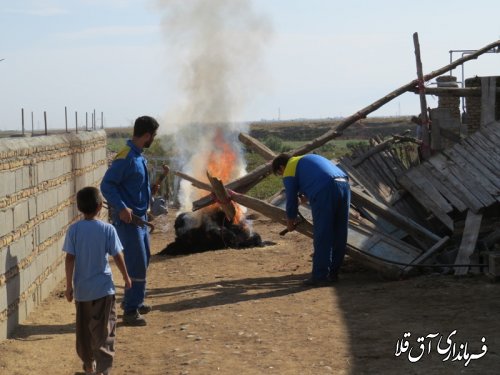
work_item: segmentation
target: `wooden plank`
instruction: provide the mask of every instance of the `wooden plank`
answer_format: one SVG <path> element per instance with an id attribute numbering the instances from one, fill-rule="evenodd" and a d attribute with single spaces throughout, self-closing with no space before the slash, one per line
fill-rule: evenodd
<path id="1" fill-rule="evenodd" d="M 430 179 L 432 184 L 450 203 L 453 206 L 460 212 L 466 211 L 467 207 L 459 197 L 454 193 L 454 189 L 450 189 L 445 185 L 441 179 L 442 177 L 430 163 L 427 162 L 422 164 L 419 168 L 422 169 L 422 173 L 426 175 L 428 179 Z"/>
<path id="2" fill-rule="evenodd" d="M 477 132 L 473 134 L 470 138 L 471 138 L 477 143 L 484 147 L 484 148 L 490 152 L 494 152 L 495 155 L 498 155 L 498 146 L 496 141 L 496 137 L 493 132 L 487 132 L 477 131 Z"/>
<path id="3" fill-rule="evenodd" d="M 488 136 L 492 135 L 492 136 L 496 137 L 497 143 L 497 144 L 500 143 L 500 119 L 497 120 L 497 121 L 486 125 L 479 129 L 480 132 L 485 135 Z"/>
<path id="4" fill-rule="evenodd" d="M 444 154 L 454 161 L 457 165 L 463 169 L 464 174 L 469 176 L 475 180 L 477 184 L 481 185 L 494 199 L 500 201 L 500 190 L 494 185 L 483 175 L 479 172 L 477 168 L 470 163 L 470 159 L 465 159 L 456 151 L 452 149 L 444 150 Z"/>
<path id="5" fill-rule="evenodd" d="M 495 145 L 496 154 L 500 153 L 500 134 L 498 134 L 494 132 L 490 132 L 486 133 L 482 133 L 491 140 Z M 498 128 L 500 128 L 500 123 L 497 124 Z"/>
<path id="6" fill-rule="evenodd" d="M 424 190 L 423 190 L 417 185 L 408 177 L 405 175 L 401 175 L 398 179 L 402 186 L 411 193 L 414 198 L 425 208 L 431 212 L 451 231 L 453 231 L 454 226 L 451 218 L 444 212 L 441 209 L 435 202 L 428 198 L 428 196 Z"/>
<path id="7" fill-rule="evenodd" d="M 376 168 L 371 161 L 367 159 L 357 168 L 359 173 L 363 179 L 363 185 L 366 187 L 374 187 L 372 193 L 378 197 L 380 201 L 387 202 L 388 198 L 391 194 L 391 190 L 383 184 L 379 184 L 379 177 L 376 172 Z M 366 182 L 370 181 L 370 183 Z"/>
<path id="8" fill-rule="evenodd" d="M 500 164 L 500 155 L 496 153 L 499 151 L 493 151 L 488 149 L 481 143 L 476 139 L 471 138 L 465 142 L 472 151 L 471 152 L 475 156 L 479 158 L 483 165 L 487 167 L 494 175 L 500 177 L 500 170 L 499 166 Z"/>
<path id="9" fill-rule="evenodd" d="M 381 175 L 383 180 L 386 184 L 391 190 L 391 195 L 396 191 L 398 190 L 398 184 L 395 177 L 393 173 L 388 167 L 386 163 L 384 161 L 382 155 L 378 154 L 371 156 L 371 158 L 374 164 L 378 165 L 380 174 Z"/>
<path id="10" fill-rule="evenodd" d="M 350 220 L 348 229 L 347 250 L 347 254 L 357 261 L 372 269 L 379 271 L 389 277 L 398 277 L 403 266 L 397 265 L 383 261 L 373 257 L 377 256 L 384 259 L 405 263 L 409 263 L 418 256 L 422 251 L 396 238 L 392 238 L 384 233 L 379 231 L 372 225 L 367 226 L 361 223 L 355 223 Z M 237 203 L 250 208 L 267 216 L 274 220 L 279 219 L 280 222 L 286 224 L 286 213 L 283 208 L 286 200 L 276 201 L 277 206 L 270 205 L 257 199 L 240 194 L 236 194 L 232 197 Z M 305 222 L 303 226 L 302 222 L 295 230 L 313 239 L 313 228 L 310 222 Z M 309 210 L 305 207 L 301 206 L 301 210 L 306 218 L 311 216 Z"/>
<path id="11" fill-rule="evenodd" d="M 418 186 L 421 190 L 427 192 L 427 197 L 433 201 L 443 212 L 448 213 L 453 212 L 453 207 L 441 194 L 433 185 L 431 181 L 424 174 L 420 172 L 420 168 L 414 168 L 405 175 L 412 180 L 414 184 Z"/>
<path id="12" fill-rule="evenodd" d="M 241 194 L 233 194 L 232 199 L 239 204 L 252 209 L 270 218 L 275 221 L 279 222 L 285 226 L 287 225 L 286 216 L 286 211 L 283 209 L 275 206 L 268 203 L 252 197 Z M 313 239 L 313 226 L 310 222 L 302 220 L 297 225 L 295 229 L 296 231 L 309 237 Z"/>
<path id="13" fill-rule="evenodd" d="M 457 145 L 453 147 L 454 151 L 460 154 L 463 158 L 467 159 L 470 164 L 483 176 L 487 178 L 494 185 L 495 185 L 500 193 L 500 175 L 498 176 L 492 172 L 477 158 L 475 154 L 467 152 L 467 150 L 461 145 Z"/>
<path id="14" fill-rule="evenodd" d="M 496 155 L 498 155 L 498 146 L 496 141 L 496 137 L 493 134 L 493 132 L 484 133 L 480 131 L 477 131 L 472 138 L 479 141 L 483 143 L 488 150 L 492 152 Z"/>
<path id="15" fill-rule="evenodd" d="M 495 203 L 495 199 L 486 191 L 482 185 L 474 181 L 473 177 L 467 174 L 451 159 L 448 158 L 443 154 L 438 155 L 438 157 L 442 157 L 448 165 L 448 169 L 456 176 L 469 191 L 473 195 L 482 203 L 483 207 L 487 207 Z"/>
<path id="16" fill-rule="evenodd" d="M 495 143 L 496 145 L 500 145 L 500 121 L 499 121 L 492 123 L 485 126 L 481 129 L 480 130 L 481 133 L 487 137 L 491 138 L 495 138 Z"/>
<path id="17" fill-rule="evenodd" d="M 397 179 L 401 175 L 405 173 L 408 169 L 404 168 L 400 161 L 398 156 L 394 153 L 392 149 L 381 152 L 382 160 L 385 162 L 388 168 L 394 176 L 395 180 L 395 185 L 397 190 L 391 197 L 391 198 L 387 204 L 392 207 L 397 211 L 402 214 L 406 215 L 414 220 L 418 218 L 419 215 L 416 214 L 413 204 L 410 204 L 408 197 L 409 195 L 405 197 L 407 193 L 401 186 Z"/>
<path id="18" fill-rule="evenodd" d="M 477 132 L 473 137 L 471 137 L 470 141 L 474 142 L 476 145 L 486 152 L 490 160 L 491 160 L 495 163 L 500 163 L 500 155 L 498 154 L 498 150 L 497 146 L 491 143 L 488 139 L 484 137 L 481 133 Z"/>
<path id="19" fill-rule="evenodd" d="M 496 77 L 481 77 L 481 117 L 480 126 L 482 127 L 485 125 L 495 121 L 495 115 L 496 93 Z"/>
<path id="20" fill-rule="evenodd" d="M 371 158 L 367 158 L 357 165 L 356 168 L 360 177 L 361 177 L 363 181 L 363 185 L 370 189 L 381 201 L 386 202 L 389 196 L 392 195 L 392 189 L 384 183 L 381 183 L 382 178 L 375 163 Z M 361 155 L 366 154 L 372 148 L 367 145 L 359 145 L 355 150 L 356 160 Z M 354 161 L 351 161 L 352 166 L 354 167 Z"/>
<path id="21" fill-rule="evenodd" d="M 358 185 L 363 187 L 372 197 L 376 197 L 377 199 L 382 200 L 378 193 L 378 189 L 372 184 L 371 180 L 366 179 L 364 175 L 363 175 L 356 169 L 351 166 L 352 159 L 345 157 L 341 159 L 340 164 L 348 174 L 350 179 L 356 182 Z"/>
<path id="22" fill-rule="evenodd" d="M 424 262 L 443 248 L 446 243 L 448 242 L 449 238 L 447 235 L 442 238 L 426 251 L 413 260 L 410 264 L 402 270 L 403 275 L 406 275 L 412 271 L 415 266 L 423 263 Z"/>
<path id="23" fill-rule="evenodd" d="M 456 264 L 470 264 L 470 257 L 474 251 L 478 236 L 480 228 L 482 218 L 482 214 L 476 214 L 470 211 L 468 211 L 466 219 L 465 224 L 464 232 L 455 263 Z M 468 267 L 457 267 L 455 270 L 455 275 L 464 275 L 468 272 Z"/>
<path id="24" fill-rule="evenodd" d="M 438 171 L 442 171 L 446 170 L 455 177 L 461 190 L 468 201 L 474 202 L 475 206 L 473 210 L 476 212 L 481 209 L 494 203 L 495 201 L 491 195 L 480 186 L 476 185 L 469 176 L 465 175 L 455 163 L 441 154 L 439 154 L 434 156 L 432 162 Z M 437 166 L 441 165 L 441 167 Z"/>
<path id="25" fill-rule="evenodd" d="M 388 150 L 384 150 L 381 154 L 383 157 L 383 159 L 396 177 L 396 181 L 398 176 L 406 172 L 407 169 L 403 166 L 397 155 L 394 153 L 392 149 Z"/>
<path id="26" fill-rule="evenodd" d="M 383 217 L 389 222 L 403 229 L 408 233 L 417 237 L 421 237 L 426 238 L 434 242 L 439 240 L 441 238 L 426 228 L 420 225 L 409 218 L 402 215 L 374 199 L 363 193 L 361 189 L 357 187 L 351 187 L 352 201 Z"/>
<path id="27" fill-rule="evenodd" d="M 434 118 L 434 116 L 432 116 L 431 137 L 431 146 L 432 150 L 442 150 L 441 129 L 441 123 L 442 119 L 440 118 Z"/>
<path id="28" fill-rule="evenodd" d="M 238 137 L 241 142 L 262 156 L 265 160 L 269 161 L 275 159 L 276 155 L 273 151 L 261 142 L 256 139 L 248 134 L 240 133 Z"/>
<path id="29" fill-rule="evenodd" d="M 494 174 L 498 174 L 498 164 L 494 163 L 490 158 L 486 152 L 474 143 L 468 139 L 464 139 L 461 144 L 464 148 L 469 154 L 473 154 L 480 162 Z"/>
<path id="30" fill-rule="evenodd" d="M 362 226 L 355 226 L 351 225 L 349 228 L 347 254 L 354 259 L 373 269 L 379 270 L 387 276 L 396 278 L 400 276 L 403 266 L 390 263 L 383 261 L 382 259 L 404 263 L 409 263 L 413 259 L 420 254 L 419 250 L 404 242 L 386 235 L 371 228 L 365 228 Z"/>
<path id="31" fill-rule="evenodd" d="M 460 196 L 462 200 L 468 207 L 470 209 L 477 213 L 484 205 L 473 195 L 469 191 L 463 184 L 463 182 L 456 177 L 451 171 L 448 167 L 446 160 L 443 156 L 438 154 L 430 158 L 428 162 L 432 164 L 436 170 L 442 177 L 442 182 L 450 186 Z"/>
<path id="32" fill-rule="evenodd" d="M 219 178 L 213 176 L 207 171 L 207 177 L 212 187 L 212 190 L 217 198 L 217 202 L 225 214 L 228 222 L 232 222 L 236 214 L 236 210 L 234 205 L 231 199 L 222 182 Z"/>

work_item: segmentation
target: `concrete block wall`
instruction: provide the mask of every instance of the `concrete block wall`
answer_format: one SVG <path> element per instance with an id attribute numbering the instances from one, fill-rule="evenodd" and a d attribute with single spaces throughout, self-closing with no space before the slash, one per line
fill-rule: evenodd
<path id="1" fill-rule="evenodd" d="M 31 138 L 8 138 L 0 139 L 0 340 L 7 338 L 16 326 L 21 323 L 38 304 L 51 293 L 64 277 L 64 255 L 62 248 L 66 231 L 69 225 L 80 218 L 75 201 L 76 192 L 84 186 L 98 186 L 107 168 L 106 151 L 106 136 L 104 130 L 77 134 L 64 134 Z"/>

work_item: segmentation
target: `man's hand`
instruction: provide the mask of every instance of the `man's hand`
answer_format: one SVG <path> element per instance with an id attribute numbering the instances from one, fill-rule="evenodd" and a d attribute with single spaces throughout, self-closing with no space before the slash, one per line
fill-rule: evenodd
<path id="1" fill-rule="evenodd" d="M 73 298 L 73 288 L 68 286 L 65 291 L 65 296 L 68 302 L 72 302 Z"/>
<path id="2" fill-rule="evenodd" d="M 124 279 L 125 285 L 125 289 L 130 289 L 132 286 L 132 282 L 129 276 L 127 275 Z"/>
<path id="3" fill-rule="evenodd" d="M 303 204 L 304 205 L 308 203 L 308 198 L 304 195 L 302 194 L 298 196 L 299 202 L 299 204 Z"/>
<path id="4" fill-rule="evenodd" d="M 119 212 L 119 216 L 120 220 L 126 223 L 131 223 L 132 221 L 132 211 L 130 208 L 126 207 Z"/>
<path id="5" fill-rule="evenodd" d="M 296 227 L 297 223 L 296 224 L 296 219 L 287 219 L 287 230 L 290 232 L 294 231 Z"/>

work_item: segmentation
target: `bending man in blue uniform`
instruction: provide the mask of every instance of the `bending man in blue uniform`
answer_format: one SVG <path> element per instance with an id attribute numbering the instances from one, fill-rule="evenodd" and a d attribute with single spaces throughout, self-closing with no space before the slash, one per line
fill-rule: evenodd
<path id="1" fill-rule="evenodd" d="M 122 306 L 124 310 L 123 321 L 127 325 L 142 326 L 147 324 L 143 316 L 151 311 L 151 306 L 144 304 L 146 289 L 146 275 L 150 257 L 149 235 L 146 227 L 139 227 L 132 223 L 132 213 L 147 221 L 146 215 L 151 195 L 150 183 L 147 170 L 147 161 L 142 155 L 143 149 L 150 147 L 156 135 L 159 124 L 153 117 L 143 116 L 136 119 L 132 139 L 127 141 L 126 145 L 116 156 L 103 178 L 101 185 L 101 190 L 112 210 L 113 223 L 124 248 L 124 258 L 132 283 L 132 287 L 125 290 Z"/>
<path id="2" fill-rule="evenodd" d="M 310 278 L 304 281 L 305 286 L 319 286 L 326 285 L 337 280 L 339 270 L 343 261 L 346 249 L 350 200 L 350 188 L 347 174 L 327 159 L 319 155 L 311 154 L 294 157 L 284 154 L 280 154 L 272 161 L 272 170 L 274 174 L 283 176 L 283 181 L 286 193 L 286 204 L 287 226 L 289 231 L 294 231 L 297 221 L 299 198 L 303 196 L 309 200 L 312 211 L 314 230 L 314 237 L 313 241 L 314 249 L 312 274 Z"/>

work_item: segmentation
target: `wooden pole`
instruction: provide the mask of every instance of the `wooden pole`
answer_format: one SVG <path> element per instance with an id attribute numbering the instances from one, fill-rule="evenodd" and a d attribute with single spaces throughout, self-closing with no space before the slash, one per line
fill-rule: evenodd
<path id="1" fill-rule="evenodd" d="M 425 83 L 423 75 L 423 70 L 422 66 L 418 33 L 414 32 L 413 37 L 415 52 L 416 64 L 418 81 L 419 97 L 420 97 L 421 121 L 419 138 L 422 139 L 421 154 L 424 159 L 428 159 L 431 155 L 430 144 L 430 126 L 429 118 L 427 112 L 427 106 L 425 92 Z"/>
<path id="2" fill-rule="evenodd" d="M 425 95 L 432 95 L 442 97 L 440 96 L 449 97 L 481 97 L 481 87 L 454 88 L 444 87 L 431 88 L 433 87 L 425 87 Z M 415 88 L 410 91 L 419 94 L 419 88 Z M 496 88 L 497 95 L 500 94 L 500 88 Z"/>
<path id="3" fill-rule="evenodd" d="M 247 134 L 240 133 L 238 137 L 241 142 L 250 148 L 255 151 L 260 155 L 266 160 L 271 160 L 275 158 L 276 154 L 272 150 L 262 143 L 256 139 Z"/>
<path id="4" fill-rule="evenodd" d="M 182 172 L 178 171 L 174 171 L 173 173 L 178 176 L 190 182 L 193 186 L 203 190 L 212 191 L 212 187 L 208 184 L 198 180 Z"/>
<path id="5" fill-rule="evenodd" d="M 25 128 L 24 115 L 24 108 L 21 109 L 22 126 L 22 134 L 24 137 L 25 132 Z"/>
<path id="6" fill-rule="evenodd" d="M 78 133 L 78 118 L 77 111 L 75 111 L 75 125 L 76 133 Z"/>
<path id="7" fill-rule="evenodd" d="M 286 211 L 280 208 L 255 198 L 246 195 L 233 193 L 232 195 L 232 199 L 239 204 L 252 209 L 270 218 L 274 221 L 278 222 L 286 226 L 287 224 L 286 215 Z M 313 225 L 309 222 L 304 219 L 299 221 L 295 229 L 296 231 L 305 235 L 313 239 Z"/>
<path id="8" fill-rule="evenodd" d="M 65 105 L 65 125 L 66 133 L 68 133 L 68 125 L 67 112 L 67 108 Z"/>
<path id="9" fill-rule="evenodd" d="M 85 128 L 87 132 L 88 130 L 88 112 L 86 112 L 86 123 Z"/>
<path id="10" fill-rule="evenodd" d="M 286 212 L 280 208 L 255 198 L 250 197 L 245 195 L 236 193 L 231 191 L 230 193 L 226 193 L 229 199 L 231 199 L 237 203 L 261 213 L 267 217 L 286 226 L 287 225 L 286 216 Z M 177 170 L 174 174 L 191 182 L 193 186 L 209 191 L 213 191 L 213 185 L 211 186 L 188 175 L 178 171 Z M 313 238 L 313 225 L 307 221 L 302 221 L 297 225 L 296 230 L 301 233 Z"/>
<path id="11" fill-rule="evenodd" d="M 34 115 L 32 110 L 31 114 L 31 118 L 32 132 L 32 137 L 34 134 Z"/>
<path id="12" fill-rule="evenodd" d="M 46 111 L 44 111 L 44 121 L 45 131 L 45 135 L 48 135 L 47 122 L 47 118 Z"/>
<path id="13" fill-rule="evenodd" d="M 387 103 L 406 92 L 411 91 L 418 86 L 419 80 L 415 79 L 410 82 L 393 91 L 364 108 L 343 120 L 333 129 L 321 136 L 290 152 L 292 156 L 302 155 L 319 147 L 342 134 L 342 131 L 359 120 L 364 118 L 370 113 L 378 109 Z M 481 55 L 495 48 L 500 46 L 500 39 L 480 49 L 428 74 L 421 78 L 426 81 L 441 75 L 470 60 L 475 59 Z M 269 162 L 258 167 L 244 176 L 234 181 L 249 189 L 254 186 L 271 173 L 271 163 Z M 209 202 L 207 205 L 211 204 L 208 196 L 201 199 Z M 193 209 L 195 206 L 195 202 L 193 202 Z"/>
<path id="14" fill-rule="evenodd" d="M 212 185 L 212 189 L 216 197 L 217 197 L 218 203 L 226 215 L 227 221 L 232 222 L 236 214 L 236 210 L 234 206 L 228 193 L 224 187 L 221 180 L 215 177 L 211 176 L 207 170 L 207 176 L 211 185 Z"/>
<path id="15" fill-rule="evenodd" d="M 103 120 L 103 112 L 101 112 L 101 129 L 104 129 Z"/>

